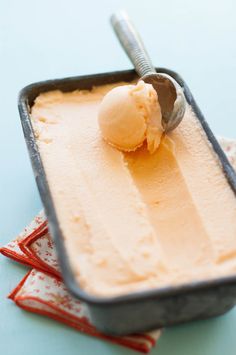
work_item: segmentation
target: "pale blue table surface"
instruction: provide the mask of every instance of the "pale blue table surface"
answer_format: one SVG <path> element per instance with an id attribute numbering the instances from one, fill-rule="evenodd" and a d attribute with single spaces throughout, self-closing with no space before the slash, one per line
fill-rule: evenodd
<path id="1" fill-rule="evenodd" d="M 30 83 L 46 79 L 131 68 L 131 64 L 119 45 L 110 27 L 108 20 L 110 14 L 115 10 L 125 8 L 132 16 L 141 33 L 155 65 L 163 66 L 176 70 L 184 77 L 212 128 L 215 133 L 236 138 L 236 92 L 235 88 L 236 72 L 236 4 L 234 0 L 214 1 L 201 0 L 195 1 L 180 0 L 146 1 L 78 0 L 56 1 L 44 0 L 37 1 L 27 0 L 0 0 L 0 123 L 0 245 L 4 244 L 16 235 L 42 207 L 34 180 L 22 132 L 17 109 L 17 94 L 22 87 Z M 103 355 L 112 354 L 128 355 L 134 352 L 81 334 L 73 329 L 43 317 L 22 311 L 10 301 L 5 298 L 26 272 L 26 268 L 1 257 L 0 262 L 0 354 L 7 355 L 49 355 L 58 354 Z M 166 330 L 152 354 L 167 355 L 232 355 L 236 353 L 236 308 L 224 316 L 214 319 L 173 327 Z"/>

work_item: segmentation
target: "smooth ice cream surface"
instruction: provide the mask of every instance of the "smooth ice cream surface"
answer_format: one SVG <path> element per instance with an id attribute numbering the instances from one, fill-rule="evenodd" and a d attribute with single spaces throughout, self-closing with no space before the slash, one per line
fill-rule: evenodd
<path id="1" fill-rule="evenodd" d="M 159 146 L 163 130 L 161 122 L 162 118 L 160 106 L 158 100 L 157 94 L 152 85 L 141 80 L 136 84 L 124 85 L 115 87 L 105 95 L 100 104 L 98 115 L 99 124 L 103 137 L 108 143 L 121 150 L 126 151 L 134 151 L 143 144 L 146 139 L 147 143 L 147 147 L 150 153 L 154 153 Z"/>
<path id="2" fill-rule="evenodd" d="M 178 128 L 167 136 L 163 136 L 159 147 L 153 154 L 149 153 L 145 144 L 134 152 L 125 153 L 106 143 L 102 138 L 98 124 L 98 112 L 100 103 L 105 94 L 113 88 L 110 84 L 87 91 L 78 91 L 67 93 L 56 91 L 44 93 L 38 96 L 32 109 L 31 116 L 37 142 L 47 177 L 71 265 L 79 283 L 84 290 L 95 295 L 106 296 L 116 295 L 171 285 L 187 283 L 236 273 L 236 199 L 224 175 L 220 164 L 201 126 L 190 107 L 187 108 L 184 118 Z"/>

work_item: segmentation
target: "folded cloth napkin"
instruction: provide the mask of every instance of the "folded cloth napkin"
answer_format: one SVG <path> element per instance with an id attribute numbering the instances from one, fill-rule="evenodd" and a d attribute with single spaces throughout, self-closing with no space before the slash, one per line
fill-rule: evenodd
<path id="1" fill-rule="evenodd" d="M 26 265 L 33 267 L 26 275 L 8 297 L 14 301 L 17 305 L 26 310 L 36 313 L 48 316 L 58 321 L 64 322 L 80 331 L 133 349 L 142 352 L 147 353 L 155 344 L 160 335 L 160 330 L 151 332 L 121 337 L 114 337 L 105 335 L 99 332 L 91 323 L 85 304 L 72 297 L 66 288 L 62 281 L 55 248 L 53 241 L 48 231 L 46 218 L 43 210 L 18 237 L 0 249 L 2 254 Z"/>
<path id="2" fill-rule="evenodd" d="M 125 346 L 144 353 L 148 353 L 152 348 L 160 336 L 161 331 L 157 330 L 150 332 L 119 337 L 108 336 L 99 332 L 91 323 L 85 304 L 72 297 L 66 288 L 62 281 L 55 248 L 53 241 L 48 230 L 47 221 L 43 210 L 18 237 L 0 249 L 1 254 L 33 268 L 26 275 L 8 297 L 14 301 L 17 305 L 26 310 L 53 318 L 87 334 Z M 219 141 L 232 165 L 236 168 L 236 141 L 220 138 Z"/>

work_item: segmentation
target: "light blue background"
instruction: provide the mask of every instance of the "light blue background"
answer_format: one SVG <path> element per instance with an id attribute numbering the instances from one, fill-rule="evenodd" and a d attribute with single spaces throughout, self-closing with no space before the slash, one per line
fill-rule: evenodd
<path id="1" fill-rule="evenodd" d="M 208 121 L 216 134 L 232 137 L 236 137 L 236 92 L 235 88 L 236 72 L 236 6 L 234 0 L 201 0 L 195 1 L 147 0 L 143 1 L 95 0 L 38 1 L 28 0 L 0 0 L 0 151 L 0 245 L 4 244 L 16 235 L 33 217 L 42 207 L 35 184 L 24 141 L 17 109 L 17 94 L 22 87 L 30 83 L 45 79 L 131 68 L 131 65 L 119 45 L 110 27 L 108 19 L 111 13 L 118 9 L 126 9 L 132 17 L 142 35 L 155 65 L 166 66 L 179 72 L 187 82 Z M 128 355 L 134 352 L 80 334 L 74 330 L 48 319 L 22 311 L 5 297 L 25 274 L 26 268 L 0 257 L 0 353 L 6 355 L 49 355 L 58 354 L 103 355 L 112 354 Z M 167 355 L 232 355 L 236 353 L 236 309 L 219 318 L 175 327 L 166 330 L 152 354 Z"/>

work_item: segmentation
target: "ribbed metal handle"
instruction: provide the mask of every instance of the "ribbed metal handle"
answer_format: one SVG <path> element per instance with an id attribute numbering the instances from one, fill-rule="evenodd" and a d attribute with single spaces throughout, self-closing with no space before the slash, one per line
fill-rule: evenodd
<path id="1" fill-rule="evenodd" d="M 114 29 L 120 42 L 124 49 L 134 66 L 137 72 L 141 77 L 147 74 L 155 73 L 156 72 L 149 57 L 140 37 L 131 22 L 126 13 L 122 12 L 112 14 L 111 18 L 111 22 Z"/>

